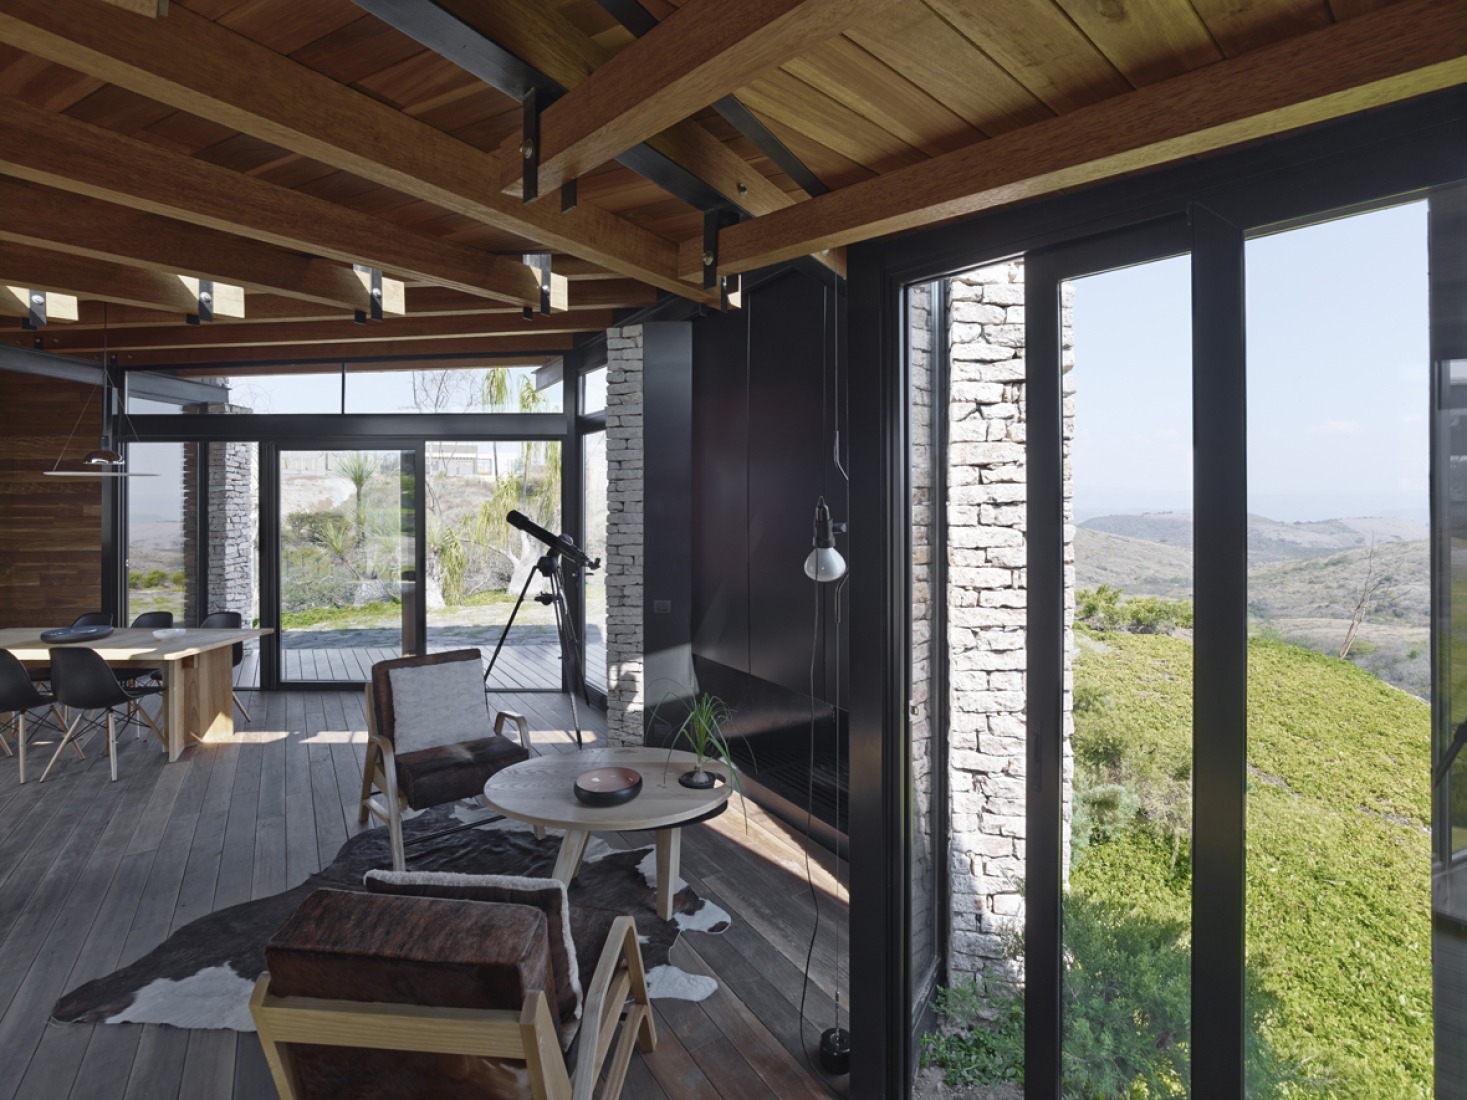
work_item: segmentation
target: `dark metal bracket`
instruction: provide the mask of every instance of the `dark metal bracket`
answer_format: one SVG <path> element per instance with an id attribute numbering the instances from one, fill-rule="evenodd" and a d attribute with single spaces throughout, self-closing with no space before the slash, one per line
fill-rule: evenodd
<path id="1" fill-rule="evenodd" d="M 522 138 L 520 149 L 522 160 L 522 202 L 527 204 L 539 198 L 539 173 L 540 157 L 539 128 L 540 114 L 549 104 L 549 96 L 544 90 L 531 86 L 522 97 Z"/>
<path id="2" fill-rule="evenodd" d="M 726 313 L 732 308 L 743 304 L 740 297 L 741 279 L 740 274 L 731 274 L 719 278 L 720 311 Z M 736 303 L 735 299 L 739 299 Z"/>
<path id="3" fill-rule="evenodd" d="M 355 269 L 368 275 L 369 309 L 354 311 L 354 321 L 358 324 L 365 324 L 369 321 L 382 321 L 384 317 L 383 310 L 383 296 L 382 273 L 380 269 L 359 266 Z"/>
<path id="4" fill-rule="evenodd" d="M 34 330 L 45 326 L 47 322 L 47 292 L 30 289 L 26 290 L 28 314 L 21 322 L 21 328 L 28 330 Z"/>
<path id="5" fill-rule="evenodd" d="M 551 313 L 552 257 L 551 252 L 539 252 L 523 254 L 523 262 L 538 272 L 540 285 L 540 301 L 538 313 L 547 316 Z M 526 320 L 532 319 L 536 311 L 533 307 L 525 306 L 522 314 Z"/>
<path id="6" fill-rule="evenodd" d="M 702 285 L 705 290 L 711 290 L 718 286 L 718 238 L 721 230 L 737 221 L 737 213 L 725 207 L 708 210 L 704 215 L 702 263 L 703 267 Z"/>
<path id="7" fill-rule="evenodd" d="M 214 282 L 209 279 L 200 279 L 198 284 L 196 312 L 187 314 L 185 318 L 187 324 L 192 325 L 214 321 Z"/>

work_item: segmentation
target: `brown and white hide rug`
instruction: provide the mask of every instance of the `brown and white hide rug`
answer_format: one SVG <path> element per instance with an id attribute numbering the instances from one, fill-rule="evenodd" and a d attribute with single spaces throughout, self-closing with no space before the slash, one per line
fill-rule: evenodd
<path id="1" fill-rule="evenodd" d="M 58 1022 L 163 1024 L 181 1028 L 255 1030 L 247 1006 L 254 984 L 265 969 L 264 949 L 269 939 L 310 893 L 319 888 L 362 890 L 366 871 L 392 866 L 386 827 L 379 827 L 350 836 L 330 865 L 290 890 L 211 913 L 184 926 L 148 954 L 122 969 L 69 991 L 54 1006 L 51 1017 Z M 656 914 L 654 848 L 619 850 L 594 837 L 568 896 L 572 905 L 583 903 L 630 913 L 636 920 L 652 997 L 700 1001 L 718 988 L 714 978 L 685 972 L 668 962 L 668 952 L 681 932 L 721 933 L 730 925 L 729 914 L 680 881 L 672 920 L 663 921 Z M 485 815 L 483 807 L 462 803 L 427 810 L 403 822 L 410 870 L 549 877 L 561 842 L 558 833 L 537 841 L 529 827 L 506 819 L 414 844 L 415 840 Z"/>

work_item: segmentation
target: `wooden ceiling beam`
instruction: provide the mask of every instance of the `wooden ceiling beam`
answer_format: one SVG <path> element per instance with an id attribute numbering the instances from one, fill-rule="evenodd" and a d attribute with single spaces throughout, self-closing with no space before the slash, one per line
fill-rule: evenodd
<path id="1" fill-rule="evenodd" d="M 182 276 L 144 270 L 115 263 L 0 241 L 0 283 L 69 294 L 82 298 L 146 309 L 164 310 L 181 316 L 198 311 L 198 296 L 190 291 Z"/>
<path id="2" fill-rule="evenodd" d="M 484 183 L 501 178 L 497 158 L 184 8 L 175 8 L 166 19 L 145 22 L 83 0 L 0 0 L 0 36 L 10 45 L 334 167 L 536 242 L 545 249 L 570 252 L 628 276 L 691 297 L 711 300 L 711 295 L 688 288 L 676 275 L 676 244 L 587 202 L 564 214 L 552 204 L 523 204 Z"/>
<path id="3" fill-rule="evenodd" d="M 720 273 L 747 271 L 826 248 L 844 245 L 968 215 L 1277 134 L 1467 82 L 1467 5 L 1427 0 L 1406 1 L 1026 127 L 723 230 L 719 240 Z"/>
<path id="4" fill-rule="evenodd" d="M 490 8 L 475 0 L 386 0 L 355 0 L 360 5 L 384 18 L 391 12 L 403 13 L 401 20 L 388 20 L 433 49 L 441 45 L 409 29 L 411 12 L 422 4 L 441 8 L 455 19 L 462 30 L 507 51 L 561 90 L 575 89 L 616 54 L 589 36 L 556 9 L 537 0 L 500 0 Z M 647 147 L 693 174 L 729 204 L 756 215 L 787 207 L 796 201 L 698 122 L 686 119 L 647 139 Z M 523 90 L 492 79 L 493 70 L 475 73 L 508 94 L 520 96 Z M 466 59 L 454 52 L 454 61 L 468 65 Z M 519 194 L 518 178 L 508 193 Z"/>
<path id="5" fill-rule="evenodd" d="M 304 193 L 281 187 L 78 120 L 39 110 L 17 100 L 0 96 L 0 173 L 51 187 L 314 256 L 376 267 L 397 276 L 408 276 L 477 296 L 524 305 L 539 304 L 539 280 L 520 260 L 419 233 Z"/>
<path id="6" fill-rule="evenodd" d="M 492 365 L 500 357 L 509 354 L 554 354 L 572 350 L 575 338 L 570 334 L 488 339 L 477 337 L 436 340 L 392 339 L 335 344 L 315 344 L 303 349 L 303 355 L 292 356 L 289 348 L 242 348 L 137 350 L 118 352 L 118 361 L 130 368 L 142 367 L 223 364 L 275 364 L 388 357 L 485 356 L 484 365 Z M 98 359 L 96 354 L 78 353 L 77 358 Z"/>
<path id="7" fill-rule="evenodd" d="M 747 84 L 765 72 L 825 42 L 890 5 L 889 0 L 692 0 L 589 74 L 581 84 L 543 110 L 539 117 L 538 182 L 540 196 L 585 174 Z M 520 137 L 507 138 L 499 153 L 503 186 L 512 194 L 520 188 L 523 160 L 518 155 Z"/>
<path id="8" fill-rule="evenodd" d="M 107 344 L 112 350 L 149 350 L 169 348 L 300 348 L 318 344 L 342 345 L 389 340 L 499 339 L 606 331 L 615 321 L 609 310 L 563 312 L 527 320 L 515 314 L 468 317 L 415 317 L 393 318 L 380 323 L 358 324 L 348 320 L 239 325 L 177 325 L 109 330 Z M 93 329 L 79 330 L 68 327 L 65 331 L 43 333 L 42 349 L 65 354 L 102 350 L 101 333 Z"/>
<path id="9" fill-rule="evenodd" d="M 410 287 L 406 289 L 407 315 L 414 318 L 439 317 L 475 317 L 520 314 L 520 306 L 501 304 L 437 287 Z M 264 293 L 249 294 L 246 318 L 216 318 L 215 325 L 250 325 L 350 320 L 342 310 Z M 570 307 L 572 311 L 637 308 L 653 304 L 658 296 L 654 288 L 629 280 L 576 282 L 570 285 Z M 157 310 L 115 306 L 108 311 L 107 324 L 113 330 L 154 327 L 182 323 L 182 316 Z M 100 302 L 80 302 L 73 329 L 100 329 L 104 323 Z M 16 328 L 19 322 L 10 322 L 3 327 Z M 0 318 L 9 314 L 0 305 Z M 9 316 L 24 316 L 19 311 Z"/>
<path id="10" fill-rule="evenodd" d="M 76 194 L 68 194 L 14 179 L 0 179 L 0 208 L 8 213 L 0 229 L 0 239 L 163 272 L 189 274 L 344 310 L 367 310 L 371 304 L 368 289 L 350 266 L 282 250 L 247 239 Z"/>

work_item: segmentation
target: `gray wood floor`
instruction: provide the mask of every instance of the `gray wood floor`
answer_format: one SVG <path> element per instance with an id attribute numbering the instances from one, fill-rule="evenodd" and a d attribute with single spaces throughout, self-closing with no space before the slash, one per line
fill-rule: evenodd
<path id="1" fill-rule="evenodd" d="M 117 783 L 109 783 L 106 757 L 92 743 L 86 761 L 64 757 L 47 783 L 18 785 L 14 758 L 0 757 L 0 1099 L 62 1100 L 269 1098 L 275 1094 L 254 1035 L 133 1025 L 49 1024 L 49 1008 L 65 990 L 133 961 L 183 925 L 209 911 L 285 890 L 328 862 L 357 825 L 355 812 L 366 732 L 360 693 L 353 692 L 245 693 L 253 718 L 228 742 L 194 746 L 170 766 L 152 741 L 123 740 Z M 827 856 L 816 848 L 809 863 L 822 916 L 801 1036 L 799 1003 L 814 900 L 806 879 L 806 850 L 798 836 L 751 805 L 747 820 L 736 809 L 685 834 L 683 877 L 734 915 L 724 935 L 685 934 L 671 959 L 686 970 L 716 975 L 721 990 L 703 1003 L 657 1001 L 660 1045 L 651 1056 L 635 1055 L 623 1096 L 632 1098 L 753 1098 L 843 1095 L 844 1082 L 828 1088 L 802 1053 L 832 1021 L 836 950 L 844 951 L 845 904 Z M 541 751 L 574 751 L 563 695 L 501 693 L 495 705 L 526 713 Z M 583 725 L 604 735 L 604 715 L 582 708 Z M 651 834 L 609 835 L 610 843 L 650 845 Z M 39 742 L 30 761 L 37 776 L 48 754 Z"/>

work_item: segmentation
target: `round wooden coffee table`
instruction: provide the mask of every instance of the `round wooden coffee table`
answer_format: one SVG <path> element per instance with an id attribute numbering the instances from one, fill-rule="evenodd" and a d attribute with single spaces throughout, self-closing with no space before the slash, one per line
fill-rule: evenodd
<path id="1" fill-rule="evenodd" d="M 591 832 L 656 830 L 657 910 L 661 919 L 670 919 L 678 877 L 681 826 L 715 810 L 728 800 L 732 786 L 723 780 L 707 791 L 680 786 L 678 777 L 693 768 L 694 755 L 680 750 L 605 747 L 541 756 L 503 769 L 485 782 L 484 797 L 490 807 L 505 816 L 534 825 L 565 830 L 553 877 L 568 885 L 578 873 Z M 595 808 L 578 802 L 572 788 L 578 774 L 603 767 L 628 767 L 643 775 L 641 794 L 625 804 Z"/>

